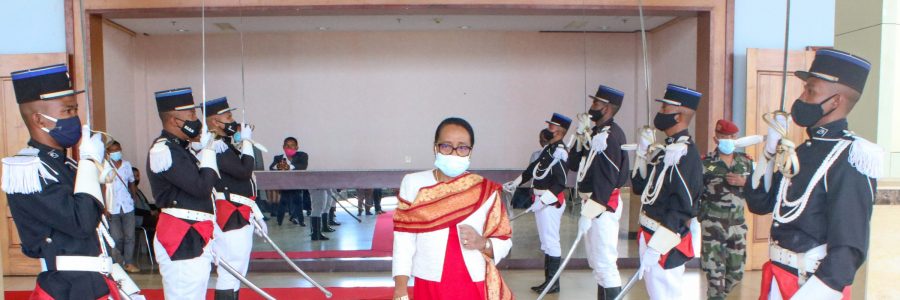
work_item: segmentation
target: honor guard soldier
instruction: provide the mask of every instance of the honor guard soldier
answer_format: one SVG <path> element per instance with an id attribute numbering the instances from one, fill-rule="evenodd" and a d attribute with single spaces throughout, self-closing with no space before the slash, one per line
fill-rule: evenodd
<path id="1" fill-rule="evenodd" d="M 685 268 L 684 264 L 695 256 L 696 252 L 694 238 L 699 239 L 699 224 L 695 224 L 699 208 L 699 200 L 703 187 L 703 170 L 699 152 L 688 131 L 688 127 L 700 102 L 702 96 L 699 92 L 669 83 L 663 99 L 656 99 L 663 104 L 653 121 L 655 128 L 665 133 L 666 137 L 664 149 L 658 153 L 636 153 L 651 157 L 648 167 L 650 171 L 646 178 L 638 174 L 632 178 L 632 185 L 636 193 L 641 194 L 642 208 L 639 219 L 640 225 L 638 236 L 641 259 L 639 271 L 644 278 L 650 299 L 681 299 L 684 282 L 682 278 Z M 639 145 L 637 149 L 649 149 L 652 145 Z M 642 139 L 639 143 L 647 143 Z"/>
<path id="2" fill-rule="evenodd" d="M 847 117 L 862 94 L 871 65 L 864 59 L 839 50 L 825 49 L 817 51 L 809 71 L 798 71 L 794 74 L 805 82 L 803 92 L 793 105 L 790 114 L 794 122 L 805 129 L 809 139 L 796 147 L 796 157 L 790 154 L 794 152 L 791 141 L 781 139 L 784 131 L 770 127 L 763 155 L 746 192 L 748 207 L 755 214 L 773 214 L 769 253 L 770 261 L 764 265 L 760 299 L 849 299 L 855 274 L 866 258 L 870 233 L 870 224 L 877 179 L 880 175 L 884 153 L 878 146 L 848 131 Z M 777 159 L 771 159 L 776 154 L 789 156 L 784 161 L 797 163 L 799 170 L 775 166 Z M 787 119 L 779 116 L 771 126 L 785 128 Z M 758 181 L 766 178 L 763 185 Z M 772 173 L 777 168 L 781 173 Z"/>
<path id="3" fill-rule="evenodd" d="M 744 216 L 744 200 L 743 190 L 747 177 L 753 166 L 752 161 L 746 154 L 736 151 L 735 139 L 739 129 L 734 123 L 723 119 L 716 123 L 714 140 L 717 145 L 716 150 L 707 154 L 703 159 L 704 175 L 704 190 L 701 197 L 699 218 L 702 230 L 701 265 L 708 280 L 707 299 L 716 300 L 724 300 L 730 291 L 742 280 L 746 255 L 746 237 L 747 227 Z"/>
<path id="4" fill-rule="evenodd" d="M 214 243 L 214 249 L 218 257 L 226 261 L 244 276 L 246 276 L 253 242 L 254 224 L 261 224 L 259 230 L 266 231 L 263 215 L 255 203 L 256 187 L 252 177 L 255 164 L 254 147 L 252 141 L 252 129 L 249 125 L 236 122 L 232 114 L 235 108 L 230 108 L 226 97 L 205 101 L 205 118 L 210 129 L 216 136 L 213 145 L 216 155 L 221 178 L 215 185 L 215 200 L 217 226 Z M 239 299 L 240 281 L 219 266 L 214 300 Z M 255 218 L 258 222 L 251 222 L 251 218 Z"/>
<path id="5" fill-rule="evenodd" d="M 213 235 L 215 221 L 212 192 L 219 179 L 216 154 L 212 148 L 212 137 L 198 118 L 190 87 L 155 92 L 156 102 L 163 130 L 149 151 L 148 163 L 150 187 L 157 204 L 161 208 L 154 245 L 156 255 L 163 281 L 164 294 L 167 299 L 204 299 L 213 258 L 209 243 Z M 191 141 L 198 138 L 200 151 L 196 157 L 188 149 Z"/>
<path id="6" fill-rule="evenodd" d="M 100 180 L 105 148 L 99 134 L 92 136 L 88 125 L 83 127 L 79 117 L 76 93 L 71 86 L 67 67 L 61 64 L 11 73 L 11 78 L 20 113 L 30 136 L 27 147 L 14 156 L 3 159 L 2 189 L 7 194 L 8 204 L 20 238 L 23 252 L 26 256 L 40 259 L 41 267 L 31 299 L 119 299 L 120 293 L 115 281 L 109 277 L 113 264 L 106 251 L 113 249 L 105 226 L 100 225 L 105 209 L 101 193 Z M 81 140 L 78 163 L 67 157 L 67 149 L 75 146 Z"/>
<path id="7" fill-rule="evenodd" d="M 619 224 L 622 211 L 618 209 L 621 202 L 620 188 L 627 183 L 629 171 L 628 156 L 620 147 L 627 142 L 624 131 L 613 119 L 623 103 L 624 93 L 613 88 L 601 85 L 595 95 L 588 95 L 593 101 L 588 112 L 590 131 L 578 134 L 580 141 L 569 151 L 568 168 L 578 173 L 578 194 L 583 203 L 579 225 L 579 230 L 583 230 L 588 261 L 598 286 L 597 299 L 614 299 L 621 291 L 621 278 L 617 268 Z"/>
<path id="8" fill-rule="evenodd" d="M 570 118 L 558 113 L 554 113 L 549 121 L 546 121 L 548 131 L 553 135 L 549 139 L 548 145 L 544 147 L 538 159 L 530 164 L 527 168 L 519 177 L 512 181 L 504 184 L 504 190 L 511 193 L 521 184 L 534 178 L 533 186 L 534 192 L 532 210 L 535 214 L 535 218 L 541 244 L 541 249 L 545 254 L 544 260 L 545 280 L 542 284 L 532 287 L 533 291 L 540 293 L 546 286 L 559 268 L 561 262 L 560 225 L 562 215 L 565 210 L 565 197 L 563 192 L 566 188 L 567 174 L 566 164 L 568 153 L 563 140 L 572 122 Z M 559 293 L 559 287 L 558 280 L 550 289 L 548 293 Z"/>

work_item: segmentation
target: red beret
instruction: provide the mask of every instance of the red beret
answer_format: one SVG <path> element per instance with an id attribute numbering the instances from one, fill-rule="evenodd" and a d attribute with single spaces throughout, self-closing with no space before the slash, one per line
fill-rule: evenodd
<path id="1" fill-rule="evenodd" d="M 723 119 L 720 119 L 716 124 L 715 132 L 725 134 L 731 135 L 732 134 L 737 134 L 739 131 L 738 127 L 733 123 L 727 120 Z"/>

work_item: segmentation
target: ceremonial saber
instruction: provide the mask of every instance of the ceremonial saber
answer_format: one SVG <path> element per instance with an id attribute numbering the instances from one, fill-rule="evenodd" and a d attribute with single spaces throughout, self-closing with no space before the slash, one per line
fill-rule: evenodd
<path id="1" fill-rule="evenodd" d="M 339 199 L 332 194 L 330 192 L 329 195 L 344 211 L 353 218 L 359 222 L 357 223 L 362 223 L 361 219 L 355 216 L 345 207 L 343 205 Z M 359 208 L 358 206 L 355 207 Z"/>
<path id="2" fill-rule="evenodd" d="M 295 264 L 277 245 L 268 235 L 267 233 L 260 231 L 261 235 L 266 241 L 289 265 L 305 279 L 312 284 L 322 292 L 323 292 L 326 298 L 331 298 L 333 294 L 314 280 Z M 250 219 L 256 224 L 253 224 L 259 228 L 261 228 L 258 222 L 260 221 L 254 218 Z"/>
<path id="3" fill-rule="evenodd" d="M 613 299 L 618 300 L 622 300 L 627 294 L 635 285 L 640 279 L 640 275 L 642 271 L 643 273 L 643 268 L 639 267 L 636 273 L 633 275 L 622 289 L 619 295 L 615 298 Z"/>
<path id="4" fill-rule="evenodd" d="M 217 265 L 225 270 L 240 281 L 246 286 L 264 298 L 268 300 L 275 300 L 275 298 L 251 282 L 247 278 L 242 275 L 232 266 L 226 261 L 220 257 L 216 256 Z"/>
<path id="5" fill-rule="evenodd" d="M 202 122 L 203 131 L 208 131 L 209 129 L 206 120 L 206 105 L 205 105 L 207 97 L 206 92 L 206 42 L 205 38 L 206 34 L 205 25 L 205 0 L 201 0 L 201 42 L 202 74 L 202 96 L 201 100 L 202 106 L 202 117 L 200 118 Z"/>
<path id="6" fill-rule="evenodd" d="M 540 294 L 537 299 L 540 300 L 544 298 L 550 289 L 559 278 L 562 272 L 565 268 L 569 262 L 577 246 L 583 237 L 583 233 L 579 231 L 574 241 L 572 246 L 569 250 L 565 258 L 561 264 L 559 268 Z"/>

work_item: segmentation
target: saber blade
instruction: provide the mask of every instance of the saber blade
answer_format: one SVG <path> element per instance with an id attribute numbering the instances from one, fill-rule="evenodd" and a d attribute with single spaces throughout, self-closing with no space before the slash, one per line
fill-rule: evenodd
<path id="1" fill-rule="evenodd" d="M 331 298 L 333 294 L 314 280 L 295 264 L 277 245 L 268 235 L 268 234 L 263 232 L 261 235 L 272 248 L 297 272 L 305 279 L 316 287 L 325 294 L 326 298 Z M 260 228 L 258 222 L 260 222 L 253 217 L 253 221 L 257 227 Z"/>
<path id="2" fill-rule="evenodd" d="M 275 298 L 251 282 L 245 277 L 242 275 L 232 266 L 223 259 L 217 257 L 218 266 L 223 268 L 230 274 L 236 278 L 252 290 L 264 298 L 268 300 L 275 300 Z"/>

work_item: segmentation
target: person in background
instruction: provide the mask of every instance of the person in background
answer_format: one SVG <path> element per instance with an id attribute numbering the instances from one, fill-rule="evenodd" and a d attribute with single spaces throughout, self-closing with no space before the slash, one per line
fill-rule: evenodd
<path id="1" fill-rule="evenodd" d="M 383 197 L 383 189 L 378 188 L 380 189 L 374 189 L 373 192 L 373 199 L 375 211 L 375 213 L 380 215 L 385 213 L 382 209 L 381 205 L 381 201 Z"/>
<path id="2" fill-rule="evenodd" d="M 264 215 L 263 220 L 268 221 L 270 217 L 266 217 L 264 213 L 269 213 L 272 211 L 271 204 L 268 200 L 267 193 L 261 190 L 256 190 L 257 197 L 255 200 L 262 213 L 263 211 Z M 264 160 L 262 155 L 262 151 L 255 147 L 253 149 L 255 158 L 254 171 L 266 170 Z M 236 142 L 234 143 L 240 143 L 240 133 L 237 133 L 234 139 Z"/>
<path id="3" fill-rule="evenodd" d="M 112 180 L 111 186 L 107 185 L 107 188 L 112 188 L 113 204 L 109 210 L 110 214 L 109 223 L 109 231 L 116 245 L 115 249 L 120 264 L 123 264 L 125 271 L 132 273 L 141 271 L 134 263 L 135 225 L 134 200 L 132 196 L 135 190 L 134 180 L 135 180 L 132 170 L 132 165 L 122 157 L 122 149 L 121 144 L 117 141 L 112 141 L 107 147 L 108 158 L 112 163 L 116 171 L 114 178 Z"/>
<path id="4" fill-rule="evenodd" d="M 132 196 L 135 202 L 135 225 L 145 230 L 147 234 L 147 238 L 151 240 L 155 237 L 155 230 L 158 218 L 159 210 L 157 206 L 149 202 L 147 197 L 140 189 L 139 185 L 141 178 L 141 173 L 139 169 L 135 167 L 132 167 L 132 172 L 134 176 L 134 188 Z M 150 255 L 155 255 L 153 247 L 149 247 Z"/>
<path id="5" fill-rule="evenodd" d="M 532 204 L 532 195 L 533 193 L 531 188 L 520 187 L 515 189 L 512 202 L 513 208 L 521 209 L 522 208 L 526 208 Z M 537 160 L 538 160 L 543 149 L 548 144 L 550 139 L 552 139 L 553 135 L 554 134 L 544 127 L 539 133 L 539 144 L 541 148 L 538 149 L 533 152 L 529 160 L 529 165 Z"/>
<path id="6" fill-rule="evenodd" d="M 288 137 L 284 139 L 283 146 L 284 154 L 275 156 L 272 163 L 269 168 L 271 170 L 285 171 L 298 170 L 306 170 L 308 166 L 308 154 L 299 150 L 299 144 L 297 139 L 293 137 Z M 288 211 L 291 213 L 291 219 L 302 227 L 306 226 L 302 212 L 300 211 L 301 199 L 304 190 L 284 190 L 280 192 L 280 202 L 277 209 L 276 216 L 277 224 L 282 226 L 285 212 Z"/>
<path id="7" fill-rule="evenodd" d="M 724 300 L 730 292 L 743 278 L 746 255 L 746 238 L 747 228 L 744 217 L 744 207 L 745 199 L 743 195 L 746 177 L 752 169 L 753 162 L 746 154 L 735 151 L 734 141 L 739 130 L 735 123 L 722 119 L 716 123 L 714 140 L 717 144 L 717 149 L 703 157 L 705 189 L 701 195 L 699 220 L 701 221 L 702 235 L 702 252 L 701 266 L 705 273 L 708 281 L 707 297 L 711 300 Z"/>

